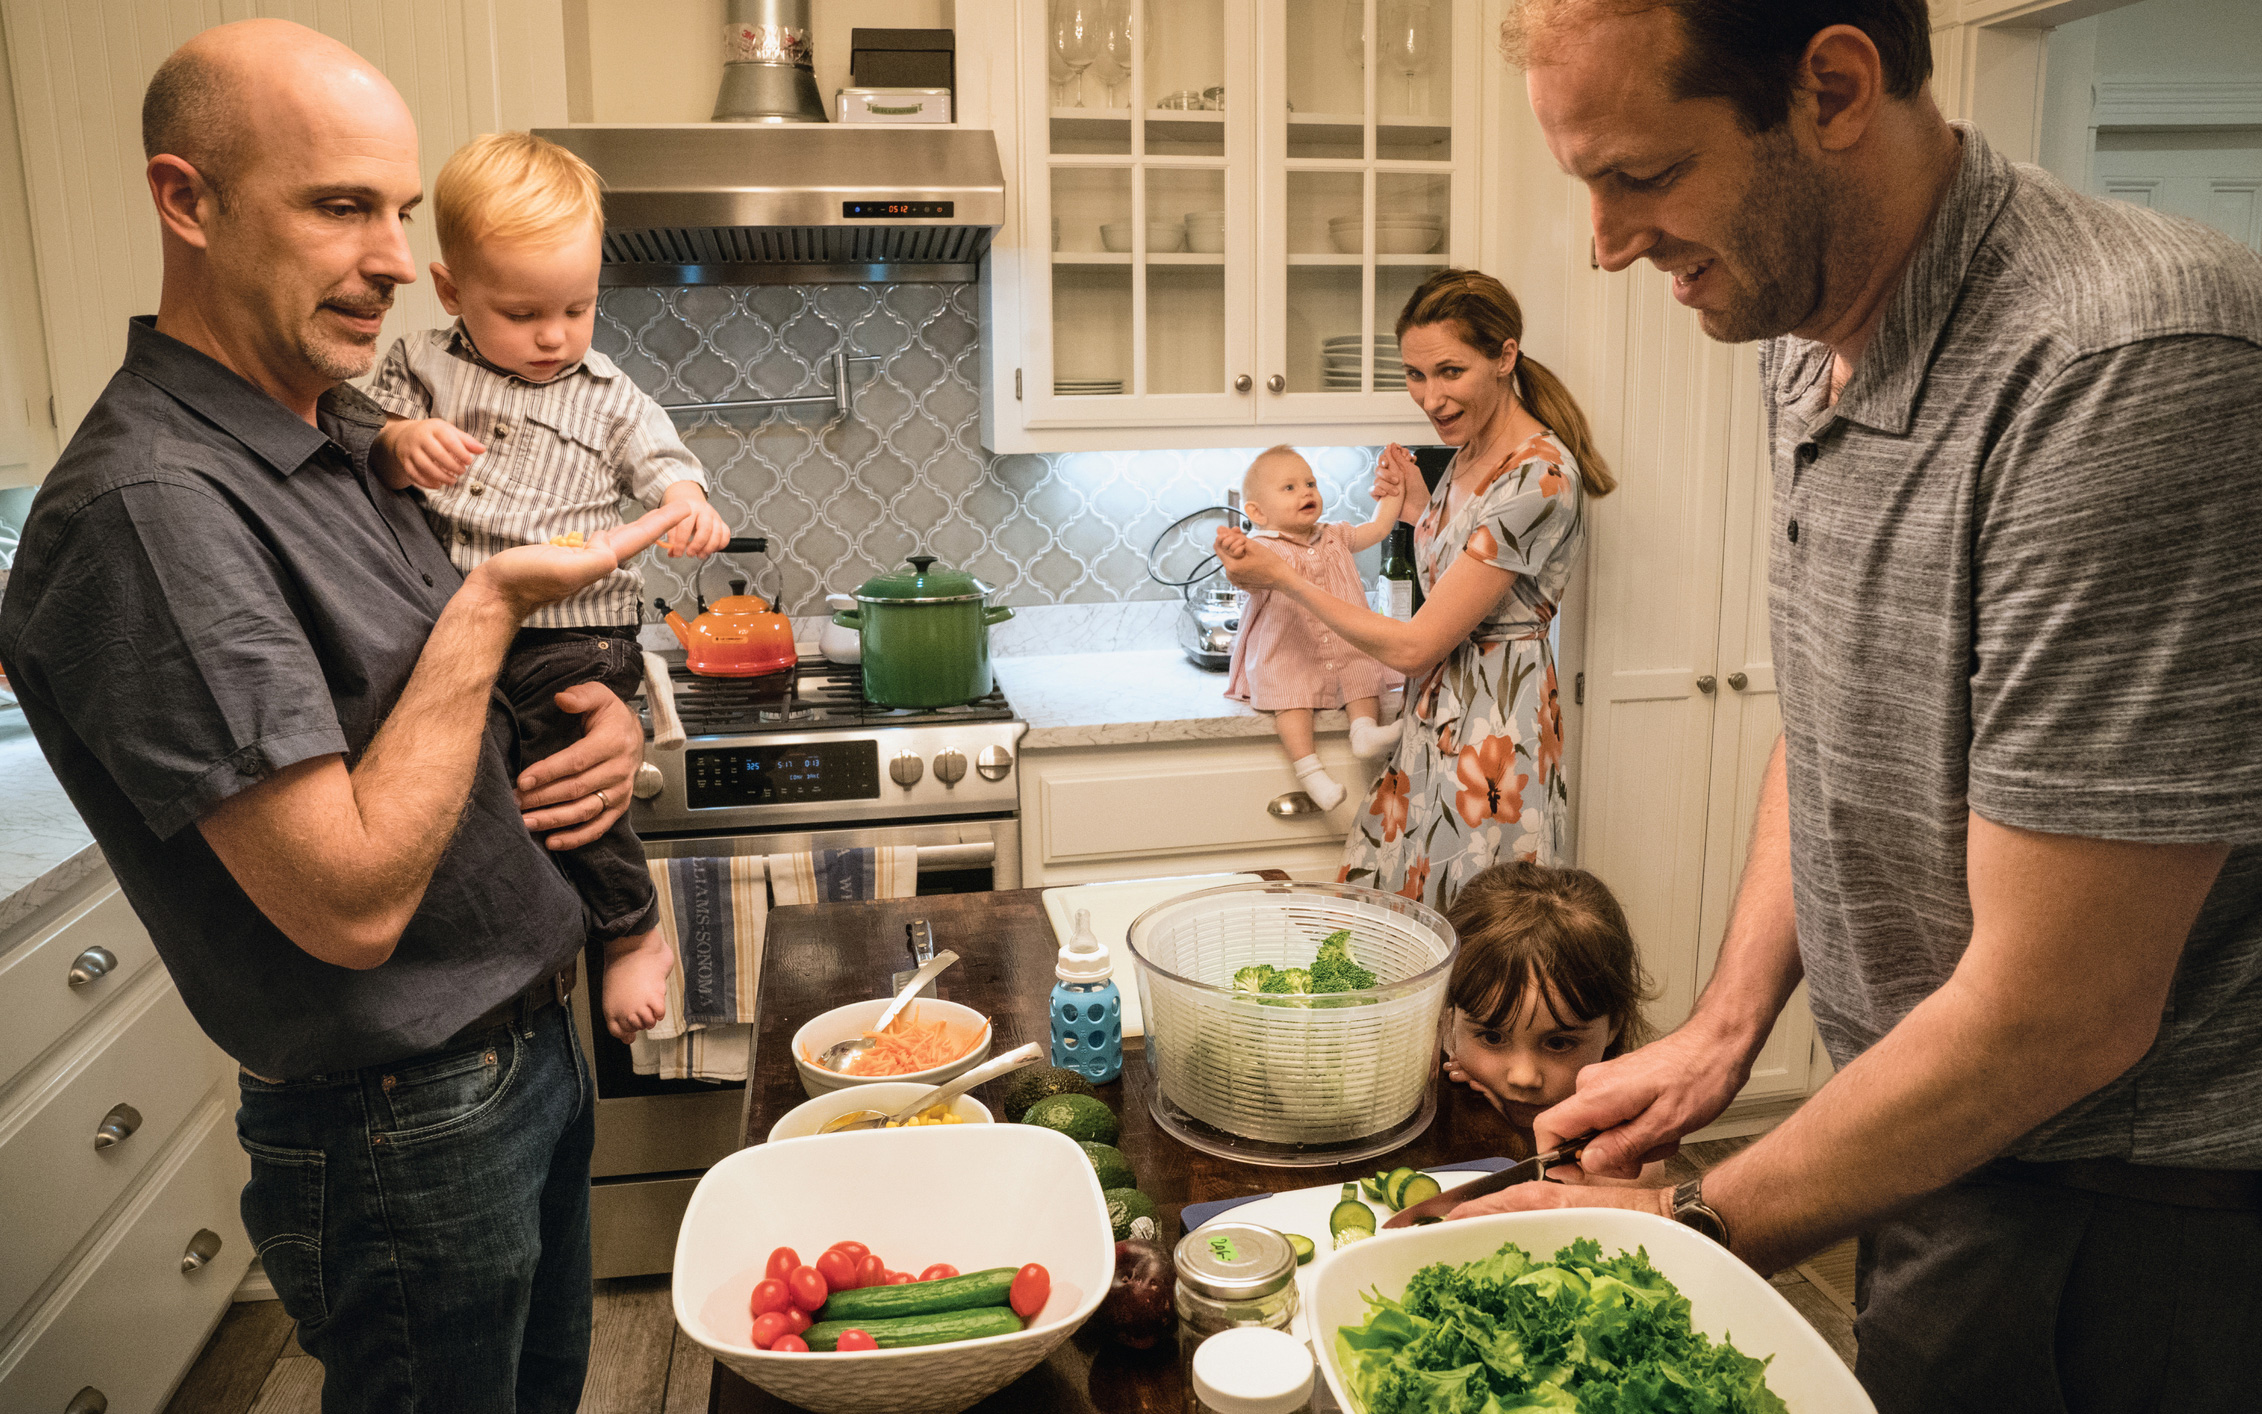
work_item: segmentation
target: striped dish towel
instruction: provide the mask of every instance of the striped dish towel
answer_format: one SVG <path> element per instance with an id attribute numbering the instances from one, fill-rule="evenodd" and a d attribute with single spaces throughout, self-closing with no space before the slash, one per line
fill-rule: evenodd
<path id="1" fill-rule="evenodd" d="M 677 942 L 679 964 L 669 979 L 666 1016 L 631 1044 L 635 1072 L 670 1079 L 745 1081 L 750 1026 L 754 1017 L 766 921 L 765 873 L 778 905 L 915 896 L 917 884 L 917 848 L 896 846 L 721 858 L 655 859 L 647 862 L 660 895 L 660 927 Z"/>

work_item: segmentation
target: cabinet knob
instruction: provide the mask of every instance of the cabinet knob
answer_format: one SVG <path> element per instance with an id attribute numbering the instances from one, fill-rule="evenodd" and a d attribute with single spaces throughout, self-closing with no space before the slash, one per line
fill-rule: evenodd
<path id="1" fill-rule="evenodd" d="M 1266 810 L 1276 818 L 1289 819 L 1305 815 L 1318 815 L 1326 813 L 1306 792 L 1298 790 L 1277 796 L 1267 804 Z"/>
<path id="2" fill-rule="evenodd" d="M 1254 384 L 1250 375 L 1245 373 L 1236 377 L 1233 386 L 1236 392 L 1243 393 L 1248 393 Z"/>
<path id="3" fill-rule="evenodd" d="M 1710 694 L 1715 691 L 1717 684 L 1715 677 L 1711 675 L 1703 675 L 1696 678 L 1695 685 L 1699 693 Z"/>
<path id="4" fill-rule="evenodd" d="M 1269 391 L 1275 394 L 1283 393 L 1287 384 L 1284 375 L 1276 373 L 1268 377 L 1266 385 Z"/>
<path id="5" fill-rule="evenodd" d="M 947 786 L 953 786 L 967 774 L 967 760 L 963 752 L 953 749 L 948 749 L 937 754 L 933 761 L 934 775 Z"/>
<path id="6" fill-rule="evenodd" d="M 133 1135 L 144 1121 L 140 1113 L 130 1104 L 121 1103 L 112 1107 L 98 1127 L 93 1140 L 93 1148 L 103 1150 L 122 1142 Z"/>
<path id="7" fill-rule="evenodd" d="M 985 780 L 995 781 L 1002 780 L 1012 769 L 1014 762 L 1013 754 L 1003 746 L 991 745 L 983 749 L 978 755 L 976 761 L 976 769 Z"/>
<path id="8" fill-rule="evenodd" d="M 64 1408 L 64 1414 L 107 1414 L 108 1404 L 106 1396 L 96 1388 L 89 1386 L 81 1389 Z"/>
<path id="9" fill-rule="evenodd" d="M 633 777 L 631 789 L 634 797 L 638 799 L 650 800 L 660 795 L 664 787 L 664 777 L 658 767 L 649 762 L 642 762 L 638 767 Z"/>
<path id="10" fill-rule="evenodd" d="M 67 975 L 68 985 L 74 988 L 86 986 L 111 972 L 117 965 L 117 958 L 110 950 L 99 945 L 87 947 L 74 961 Z"/>
<path id="11" fill-rule="evenodd" d="M 1726 680 L 1729 687 L 1737 692 L 1741 692 L 1748 686 L 1749 680 L 1745 673 L 1739 671 L 1730 674 Z"/>
<path id="12" fill-rule="evenodd" d="M 898 753 L 890 762 L 889 773 L 892 780 L 901 787 L 908 789 L 919 781 L 924 773 L 924 764 L 921 757 L 909 750 Z"/>
<path id="13" fill-rule="evenodd" d="M 185 1249 L 181 1262 L 181 1271 L 185 1274 L 192 1273 L 202 1268 L 218 1255 L 223 1245 L 222 1239 L 209 1229 L 200 1229 L 191 1239 Z"/>

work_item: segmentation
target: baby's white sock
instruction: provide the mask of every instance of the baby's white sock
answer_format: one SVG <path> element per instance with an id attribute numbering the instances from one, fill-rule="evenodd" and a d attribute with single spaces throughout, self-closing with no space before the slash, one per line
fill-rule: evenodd
<path id="1" fill-rule="evenodd" d="M 1398 745 L 1402 733 L 1403 719 L 1384 726 L 1369 718 L 1355 718 L 1350 725 L 1349 740 L 1354 755 L 1362 759 L 1373 759 L 1388 754 Z"/>
<path id="2" fill-rule="evenodd" d="M 1294 761 L 1292 767 L 1306 793 L 1324 810 L 1331 810 L 1345 798 L 1345 789 L 1329 775 L 1316 754 L 1311 754 Z"/>

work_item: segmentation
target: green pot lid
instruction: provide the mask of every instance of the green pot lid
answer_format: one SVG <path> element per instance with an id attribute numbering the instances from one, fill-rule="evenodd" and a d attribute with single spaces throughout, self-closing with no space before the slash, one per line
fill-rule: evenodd
<path id="1" fill-rule="evenodd" d="M 910 570 L 875 577 L 861 585 L 854 597 L 863 602 L 954 602 L 986 598 L 993 590 L 964 571 L 937 566 L 935 557 L 917 554 L 909 559 Z"/>

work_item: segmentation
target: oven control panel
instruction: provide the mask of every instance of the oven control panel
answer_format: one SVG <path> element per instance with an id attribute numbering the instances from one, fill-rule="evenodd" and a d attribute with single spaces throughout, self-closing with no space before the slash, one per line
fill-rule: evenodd
<path id="1" fill-rule="evenodd" d="M 879 750 L 876 741 L 867 739 L 774 744 L 748 744 L 719 749 L 686 749 L 683 761 L 687 802 L 692 809 L 874 799 L 880 796 Z"/>

